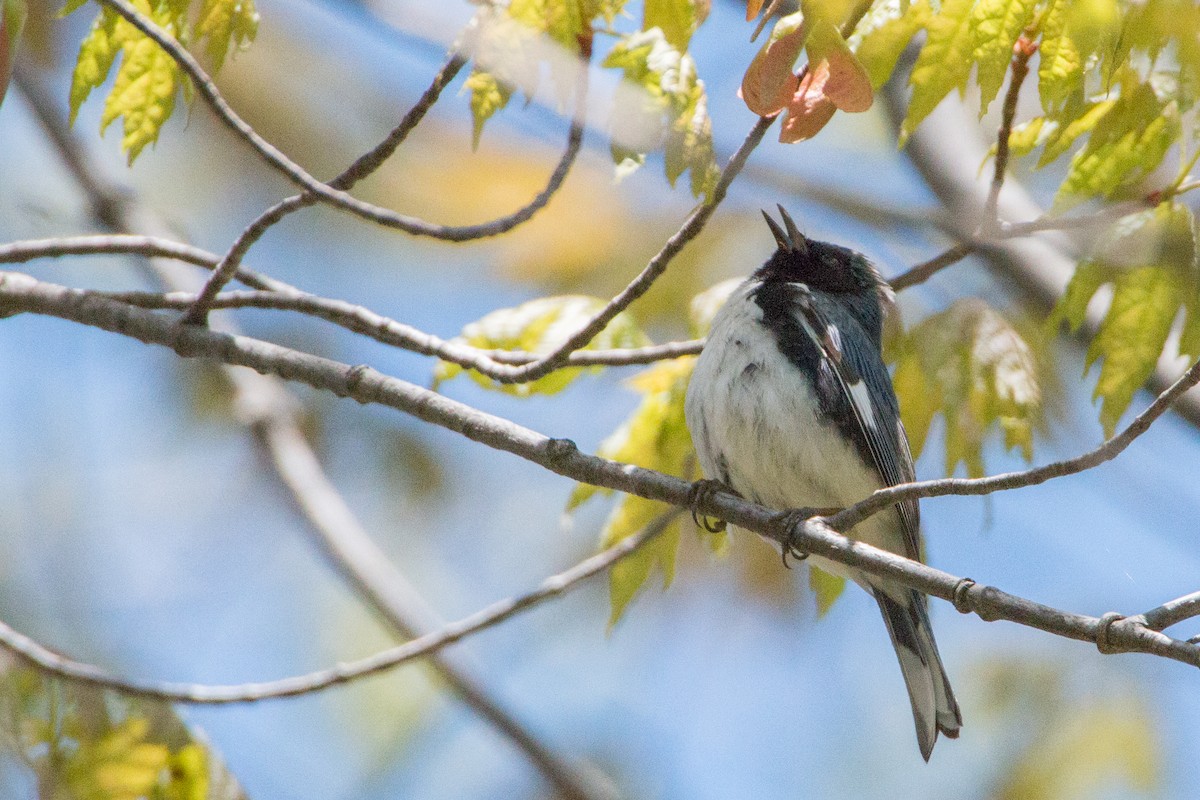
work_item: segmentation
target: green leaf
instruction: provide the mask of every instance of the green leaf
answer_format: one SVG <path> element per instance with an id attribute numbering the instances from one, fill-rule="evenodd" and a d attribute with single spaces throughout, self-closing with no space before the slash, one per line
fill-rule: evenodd
<path id="1" fill-rule="evenodd" d="M 642 395 L 642 400 L 629 418 L 599 446 L 597 453 L 603 457 L 682 476 L 692 458 L 693 449 L 683 413 L 687 386 L 696 359 L 692 356 L 658 363 L 629 381 L 629 385 Z M 655 567 L 660 568 L 665 588 L 673 578 L 675 556 L 679 538 L 679 524 L 674 522 L 670 527 L 637 553 L 622 560 L 610 574 L 611 615 L 610 625 L 615 624 Z M 623 495 L 606 522 L 601 537 L 601 547 L 608 547 L 641 530 L 668 509 L 664 504 L 630 495 Z"/>
<path id="2" fill-rule="evenodd" d="M 512 88 L 501 84 L 493 75 L 475 68 L 467 80 L 464 88 L 471 93 L 470 104 L 473 120 L 472 149 L 478 148 L 484 126 L 490 118 L 507 104 L 513 92 Z"/>
<path id="3" fill-rule="evenodd" d="M 122 145 L 131 165 L 144 147 L 156 141 L 163 125 L 170 116 L 174 109 L 180 73 L 173 59 L 150 38 L 139 34 L 123 39 L 122 60 L 101 116 L 101 132 L 118 118 L 124 117 Z M 169 22 L 166 27 L 167 33 L 174 33 Z M 154 20 L 162 25 L 163 19 Z"/>
<path id="4" fill-rule="evenodd" d="M 257 32 L 259 17 L 253 0 L 204 0 L 195 28 L 196 40 L 207 40 L 206 51 L 215 71 L 221 68 L 230 50 L 242 48 L 252 42 Z"/>
<path id="5" fill-rule="evenodd" d="M 1177 104 L 1173 101 L 1161 102 L 1152 88 L 1143 82 L 1125 90 L 1115 104 L 1096 121 L 1087 145 L 1074 156 L 1067 175 L 1057 193 L 1054 202 L 1054 210 L 1064 210 L 1086 200 L 1098 197 L 1110 198 L 1127 183 L 1143 176 L 1157 167 L 1174 141 L 1179 138 L 1181 130 Z"/>
<path id="6" fill-rule="evenodd" d="M 73 73 L 70 94 L 70 120 L 73 125 L 80 108 L 93 89 L 102 85 L 106 80 L 116 57 L 127 39 L 136 34 L 128 24 L 108 8 L 104 8 L 95 20 L 89 33 L 81 43 Z"/>
<path id="7" fill-rule="evenodd" d="M 972 57 L 977 64 L 977 80 L 981 96 L 980 113 L 984 113 L 997 94 L 1013 57 L 1013 47 L 1022 32 L 1032 20 L 1037 0 L 979 0 L 972 13 L 972 26 L 974 30 L 974 51 Z"/>
<path id="8" fill-rule="evenodd" d="M 612 151 L 618 167 L 626 171 L 640 160 L 632 154 L 642 154 L 662 146 L 665 150 L 665 174 L 672 186 L 684 172 L 690 172 L 693 196 L 710 196 L 719 176 L 714 151 L 704 83 L 699 79 L 692 56 L 681 53 L 668 42 L 660 27 L 622 37 L 604 60 L 604 67 L 622 69 L 625 77 L 616 94 L 610 126 L 613 140 Z"/>
<path id="9" fill-rule="evenodd" d="M 687 51 L 691 38 L 703 19 L 698 13 L 704 9 L 698 9 L 696 0 L 645 0 L 642 30 L 660 28 L 668 42 L 682 53 Z"/>
<path id="10" fill-rule="evenodd" d="M 915 453 L 922 451 L 933 416 L 940 412 L 945 419 L 946 473 L 953 474 L 959 463 L 965 463 L 969 477 L 984 475 L 983 447 L 989 432 L 998 429 L 1006 449 L 1019 448 L 1026 461 L 1032 458 L 1033 431 L 1042 421 L 1040 367 L 1033 348 L 1017 329 L 983 301 L 968 297 L 929 317 L 903 335 L 898 347 L 894 384 L 900 399 L 902 417 Z"/>
<path id="11" fill-rule="evenodd" d="M 873 89 L 878 90 L 890 77 L 900 56 L 918 31 L 926 25 L 932 13 L 928 0 L 919 0 L 902 9 L 901 0 L 889 0 L 878 5 L 864 19 L 847 42 L 868 74 Z"/>
<path id="12" fill-rule="evenodd" d="M 846 585 L 846 578 L 839 576 L 833 575 L 810 564 L 809 573 L 809 586 L 814 593 L 817 604 L 818 617 L 823 617 L 830 609 L 834 603 L 843 592 Z"/>
<path id="13" fill-rule="evenodd" d="M 910 77 L 910 84 L 913 91 L 906 117 L 901 127 L 900 141 L 902 146 L 917 126 L 944 98 L 953 89 L 964 89 L 970 73 L 975 40 L 971 12 L 975 0 L 944 0 L 940 10 L 927 24 L 928 36 L 918 56 Z"/>
<path id="14" fill-rule="evenodd" d="M 1198 288 L 1200 283 L 1195 262 L 1195 223 L 1190 209 L 1180 204 L 1163 204 L 1154 209 L 1126 217 L 1098 247 L 1095 255 L 1080 264 L 1051 320 L 1054 324 L 1064 319 L 1073 329 L 1082 324 L 1088 303 L 1101 285 L 1113 284 L 1113 298 L 1099 329 L 1088 348 L 1087 368 L 1104 359 L 1093 397 L 1104 399 L 1100 416 L 1107 436 L 1111 436 L 1136 391 L 1143 386 L 1153 372 L 1181 307 L 1186 310 L 1185 334 L 1181 342 L 1180 351 L 1195 356 L 1200 348 L 1195 331 Z"/>
<path id="15" fill-rule="evenodd" d="M 576 296 L 559 296 L 535 299 L 513 308 L 497 310 L 466 326 L 454 342 L 488 350 L 512 350 L 543 354 L 556 348 L 577 331 L 606 305 L 606 301 L 594 297 Z M 558 393 L 586 371 L 596 372 L 603 368 L 565 367 L 533 382 L 512 384 L 499 383 L 473 370 L 466 371 L 477 383 L 487 388 L 519 396 Z M 645 346 L 649 340 L 629 315 L 621 313 L 583 349 L 593 350 Z M 452 378 L 463 372 L 462 366 L 440 361 L 435 370 L 435 381 L 441 382 Z"/>
<path id="16" fill-rule="evenodd" d="M 1078 138 L 1094 129 L 1100 119 L 1104 117 L 1116 102 L 1115 98 L 1097 102 L 1084 104 L 1068 116 L 1059 115 L 1053 130 L 1046 138 L 1044 149 L 1036 167 L 1040 168 L 1054 161 L 1071 147 Z"/>
<path id="17" fill-rule="evenodd" d="M 1066 26 L 1070 15 L 1070 0 L 1053 0 L 1041 17 L 1042 38 L 1040 46 L 1039 91 L 1043 109 L 1049 114 L 1069 99 L 1082 93 L 1084 79 L 1083 62 L 1075 42 L 1070 37 Z"/>
<path id="18" fill-rule="evenodd" d="M 64 18 L 74 12 L 88 3 L 88 0 L 68 0 L 64 4 L 63 8 L 58 12 L 57 16 L 60 18 Z"/>

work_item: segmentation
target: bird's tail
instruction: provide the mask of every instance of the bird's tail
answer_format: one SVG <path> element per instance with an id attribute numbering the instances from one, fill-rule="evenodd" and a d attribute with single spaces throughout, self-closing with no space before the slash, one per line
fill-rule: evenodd
<path id="1" fill-rule="evenodd" d="M 931 627 L 924 595 L 912 590 L 898 588 L 888 591 L 874 587 L 873 592 L 889 630 L 911 701 L 920 753 L 928 762 L 939 731 L 949 738 L 957 738 L 962 722 L 959 709 L 941 661 Z"/>

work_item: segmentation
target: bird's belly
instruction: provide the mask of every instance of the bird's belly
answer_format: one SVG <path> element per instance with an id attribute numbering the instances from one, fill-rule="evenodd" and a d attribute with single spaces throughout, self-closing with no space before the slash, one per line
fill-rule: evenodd
<path id="1" fill-rule="evenodd" d="M 736 325 L 736 334 L 727 337 L 711 336 L 692 379 L 698 389 L 688 397 L 688 421 L 706 476 L 723 481 L 747 499 L 780 510 L 802 507 L 841 508 L 862 500 L 884 484 L 873 466 L 866 464 L 854 444 L 842 435 L 834 422 L 822 417 L 811 381 L 781 354 L 770 332 L 757 323 Z M 897 514 L 889 509 L 860 525 L 851 533 L 853 537 L 888 550 L 904 552 Z"/>

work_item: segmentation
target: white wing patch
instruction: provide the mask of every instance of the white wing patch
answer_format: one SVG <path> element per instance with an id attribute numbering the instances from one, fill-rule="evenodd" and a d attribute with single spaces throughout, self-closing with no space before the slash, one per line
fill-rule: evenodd
<path id="1" fill-rule="evenodd" d="M 850 399 L 857 411 L 860 421 L 872 430 L 877 430 L 875 411 L 870 397 L 870 393 L 862 378 L 847 386 Z"/>

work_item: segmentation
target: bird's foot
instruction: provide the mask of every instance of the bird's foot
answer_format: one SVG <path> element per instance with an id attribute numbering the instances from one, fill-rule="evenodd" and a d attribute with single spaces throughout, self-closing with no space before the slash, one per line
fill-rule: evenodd
<path id="1" fill-rule="evenodd" d="M 804 522 L 815 517 L 822 517 L 831 516 L 842 509 L 835 508 L 802 507 L 782 512 L 776 516 L 776 522 L 782 533 L 782 560 L 785 567 L 790 569 L 789 557 L 797 561 L 804 561 L 810 555 L 798 545 L 796 539 L 797 532 Z"/>
<path id="2" fill-rule="evenodd" d="M 727 526 L 726 521 L 708 517 L 700 512 L 699 507 L 707 501 L 713 492 L 723 492 L 738 494 L 720 481 L 708 479 L 702 479 L 693 483 L 689 495 L 689 506 L 693 520 L 697 527 L 711 533 L 719 533 L 726 530 Z"/>

